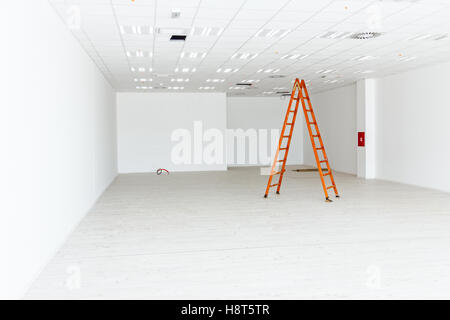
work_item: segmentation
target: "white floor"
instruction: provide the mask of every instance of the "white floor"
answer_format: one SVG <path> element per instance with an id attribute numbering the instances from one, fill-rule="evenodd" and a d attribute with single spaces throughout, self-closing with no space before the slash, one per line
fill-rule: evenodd
<path id="1" fill-rule="evenodd" d="M 114 298 L 137 299 L 212 299 L 394 298 L 450 298 L 450 194 L 383 181 L 367 181 L 343 174 L 336 174 L 336 181 L 343 198 L 325 204 L 317 173 L 288 172 L 280 196 L 271 194 L 268 200 L 263 198 L 267 177 L 260 176 L 257 168 L 238 168 L 227 172 L 175 173 L 169 176 L 157 176 L 153 174 L 121 175 L 104 195 L 37 280 L 26 298 L 89 299 Z"/>

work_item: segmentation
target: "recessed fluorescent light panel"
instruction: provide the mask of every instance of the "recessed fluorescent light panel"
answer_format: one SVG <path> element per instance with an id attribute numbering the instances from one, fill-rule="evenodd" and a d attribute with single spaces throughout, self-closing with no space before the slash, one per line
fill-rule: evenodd
<path id="1" fill-rule="evenodd" d="M 357 61 L 369 61 L 377 59 L 376 57 L 372 56 L 368 55 L 370 56 L 358 56 L 352 59 L 352 60 Z"/>
<path id="2" fill-rule="evenodd" d="M 154 80 L 152 79 L 140 78 L 139 80 L 139 78 L 135 78 L 134 81 L 135 82 L 151 82 Z"/>
<path id="3" fill-rule="evenodd" d="M 198 59 L 202 59 L 206 57 L 206 53 L 192 52 L 182 52 L 180 55 L 181 58 Z"/>
<path id="4" fill-rule="evenodd" d="M 137 86 L 136 89 L 141 90 L 145 90 L 152 89 L 152 87 L 142 86 Z"/>
<path id="5" fill-rule="evenodd" d="M 188 78 L 185 79 L 181 78 L 173 78 L 169 81 L 174 82 L 188 82 L 191 80 Z"/>
<path id="6" fill-rule="evenodd" d="M 154 33 L 154 31 L 153 27 L 149 26 L 143 26 L 125 25 L 121 25 L 120 28 L 122 34 L 127 35 L 150 35 Z"/>
<path id="7" fill-rule="evenodd" d="M 137 58 L 148 58 L 152 57 L 152 53 L 148 51 L 140 50 L 137 50 L 133 51 L 127 51 L 126 53 L 128 57 Z"/>
<path id="8" fill-rule="evenodd" d="M 322 69 L 320 70 L 319 70 L 315 73 L 320 74 L 326 74 L 331 73 L 337 71 L 333 69 Z"/>
<path id="9" fill-rule="evenodd" d="M 193 27 L 191 30 L 190 34 L 191 36 L 208 37 L 220 36 L 222 34 L 223 30 L 223 28 L 211 27 Z"/>
<path id="10" fill-rule="evenodd" d="M 231 59 L 233 59 L 250 60 L 256 58 L 258 55 L 258 53 L 237 53 L 233 55 L 232 54 Z"/>
<path id="11" fill-rule="evenodd" d="M 355 74 L 368 74 L 376 72 L 373 70 L 362 70 L 360 71 L 356 71 Z"/>
<path id="12" fill-rule="evenodd" d="M 233 90 L 241 90 L 245 89 L 245 87 L 241 87 L 237 86 L 235 87 L 231 87 L 228 89 Z"/>
<path id="13" fill-rule="evenodd" d="M 183 68 L 177 68 L 176 67 L 175 72 L 188 73 L 192 72 L 192 73 L 196 72 L 196 68 L 190 68 L 187 67 Z"/>
<path id="14" fill-rule="evenodd" d="M 184 87 L 180 87 L 176 86 L 173 87 L 171 86 L 167 88 L 170 90 L 184 90 Z"/>
<path id="15" fill-rule="evenodd" d="M 211 87 L 205 86 L 207 87 L 199 87 L 200 90 L 214 90 L 215 88 L 216 87 Z"/>
<path id="16" fill-rule="evenodd" d="M 291 30 L 287 29 L 261 29 L 256 33 L 255 37 L 272 38 L 281 38 L 287 35 Z"/>
<path id="17" fill-rule="evenodd" d="M 206 82 L 218 83 L 222 83 L 225 82 L 225 79 L 207 79 Z"/>
<path id="18" fill-rule="evenodd" d="M 326 31 L 326 32 L 318 36 L 318 38 L 325 39 L 341 39 L 350 38 L 350 37 L 355 34 L 351 32 L 335 31 Z"/>
<path id="19" fill-rule="evenodd" d="M 131 67 L 131 72 L 135 73 L 139 73 L 152 72 L 153 70 L 152 68 L 140 67 Z"/>
<path id="20" fill-rule="evenodd" d="M 418 57 L 412 56 L 402 56 L 398 59 L 400 60 L 398 61 L 405 62 L 411 61 L 416 59 Z"/>
<path id="21" fill-rule="evenodd" d="M 260 69 L 256 72 L 259 73 L 276 73 L 280 71 L 279 67 L 278 69 L 274 69 L 268 68 L 270 69 Z"/>
<path id="22" fill-rule="evenodd" d="M 217 72 L 220 73 L 234 73 L 239 71 L 239 69 L 237 68 L 221 68 L 217 69 Z"/>
<path id="23" fill-rule="evenodd" d="M 442 40 L 448 38 L 448 34 L 419 34 L 407 40 L 418 41 L 433 41 Z"/>
<path id="24" fill-rule="evenodd" d="M 310 55 L 304 54 L 289 54 L 282 56 L 281 59 L 300 60 L 301 60 L 309 56 Z"/>
<path id="25" fill-rule="evenodd" d="M 246 80 L 242 80 L 241 83 L 256 83 L 260 82 L 260 80 L 252 79 L 248 79 Z"/>

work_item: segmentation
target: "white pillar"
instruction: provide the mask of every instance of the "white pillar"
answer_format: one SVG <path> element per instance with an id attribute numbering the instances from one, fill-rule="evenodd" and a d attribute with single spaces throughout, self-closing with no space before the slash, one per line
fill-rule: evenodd
<path id="1" fill-rule="evenodd" d="M 376 139 L 376 107 L 379 100 L 379 81 L 376 79 L 365 79 L 357 81 L 357 125 L 356 127 L 358 132 L 365 132 L 365 147 L 357 147 L 357 176 L 362 178 L 371 179 L 376 178 Z"/>

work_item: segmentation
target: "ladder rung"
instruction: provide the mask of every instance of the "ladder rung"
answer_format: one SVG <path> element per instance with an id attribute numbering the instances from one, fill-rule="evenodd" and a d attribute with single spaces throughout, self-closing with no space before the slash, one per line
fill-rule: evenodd
<path id="1" fill-rule="evenodd" d="M 273 175 L 281 174 L 283 172 L 283 173 L 287 170 L 282 170 L 284 171 L 278 171 L 280 172 L 273 173 Z"/>
<path id="2" fill-rule="evenodd" d="M 308 112 L 312 112 L 314 110 L 310 109 L 304 109 Z"/>
<path id="3" fill-rule="evenodd" d="M 278 150 L 287 150 L 289 148 L 281 148 Z"/>
<path id="4" fill-rule="evenodd" d="M 278 160 L 278 162 L 285 162 L 287 160 L 284 159 L 282 160 Z"/>
<path id="5" fill-rule="evenodd" d="M 307 124 L 312 125 L 316 125 L 318 123 L 314 122 L 310 122 Z"/>
<path id="6" fill-rule="evenodd" d="M 327 176 L 331 174 L 331 172 L 326 172 L 328 173 L 323 174 L 323 176 Z"/>
<path id="7" fill-rule="evenodd" d="M 281 136 L 284 138 L 289 138 L 291 136 L 287 135 L 289 136 Z"/>
<path id="8" fill-rule="evenodd" d="M 327 160 L 322 160 L 324 161 L 320 161 L 320 163 L 327 163 L 329 161 Z"/>
<path id="9" fill-rule="evenodd" d="M 314 138 L 320 137 L 320 135 L 313 135 Z"/>
<path id="10" fill-rule="evenodd" d="M 275 185 L 270 185 L 270 187 L 278 186 L 278 184 L 273 184 Z"/>
<path id="11" fill-rule="evenodd" d="M 315 149 L 317 150 L 324 150 L 324 148 L 322 147 L 318 148 Z"/>
<path id="12" fill-rule="evenodd" d="M 295 123 L 286 123 L 286 125 L 293 125 Z"/>
<path id="13" fill-rule="evenodd" d="M 335 187 L 333 186 L 329 186 L 331 187 L 327 187 L 327 189 L 331 189 Z"/>
<path id="14" fill-rule="evenodd" d="M 289 110 L 289 112 L 296 112 L 296 110 Z"/>

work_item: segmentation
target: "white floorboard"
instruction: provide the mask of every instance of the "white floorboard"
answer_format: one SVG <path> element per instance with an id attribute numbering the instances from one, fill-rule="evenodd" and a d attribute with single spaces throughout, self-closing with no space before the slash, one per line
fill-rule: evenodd
<path id="1" fill-rule="evenodd" d="M 344 174 L 334 174 L 342 197 L 330 204 L 325 202 L 317 173 L 298 173 L 289 171 L 285 177 L 281 195 L 270 194 L 269 199 L 263 199 L 267 177 L 259 175 L 259 168 L 234 168 L 226 172 L 174 173 L 169 176 L 150 174 L 121 175 L 106 192 L 92 211 L 82 222 L 59 253 L 49 264 L 27 294 L 28 299 L 271 299 L 420 298 L 450 298 L 450 194 L 389 182 L 365 180 Z"/>

